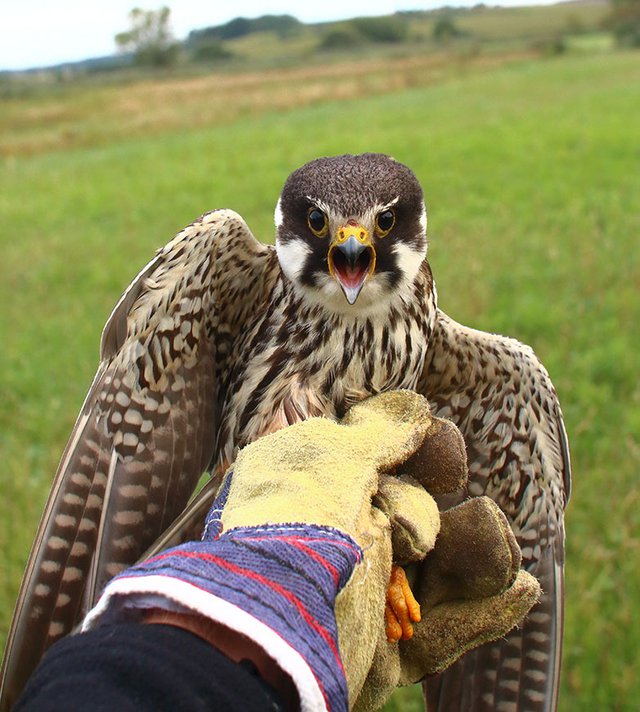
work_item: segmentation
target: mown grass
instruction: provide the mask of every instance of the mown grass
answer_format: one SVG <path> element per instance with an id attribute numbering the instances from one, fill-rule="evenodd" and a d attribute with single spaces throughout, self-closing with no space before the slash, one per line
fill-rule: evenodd
<path id="1" fill-rule="evenodd" d="M 109 132 L 109 108 L 97 103 L 108 129 L 101 133 L 93 110 L 87 114 L 98 128 L 86 142 L 42 143 L 36 152 L 7 151 L 0 157 L 0 396 L 0 562 L 1 566 L 0 621 L 5 633 L 23 565 L 56 464 L 96 365 L 100 329 L 119 294 L 145 261 L 182 226 L 207 209 L 224 206 L 240 211 L 260 238 L 271 239 L 273 207 L 285 177 L 294 168 L 317 155 L 376 150 L 388 152 L 411 166 L 424 184 L 429 210 L 430 255 L 443 308 L 456 318 L 475 327 L 508 333 L 532 344 L 550 370 L 563 404 L 573 452 L 575 486 L 567 517 L 567 625 L 561 710 L 632 710 L 640 694 L 637 667 L 640 640 L 638 555 L 640 547 L 640 390 L 637 377 L 637 332 L 640 321 L 638 238 L 640 230 L 640 63 L 637 55 L 624 53 L 523 61 L 491 70 L 448 73 L 437 83 L 425 86 L 399 85 L 351 97 L 339 90 L 352 79 L 334 76 L 335 101 L 325 94 L 310 105 L 270 105 L 227 122 L 190 115 L 191 122 L 138 133 Z M 82 113 L 87 96 L 73 92 L 61 104 L 61 111 Z M 5 142 L 21 135 L 20 104 L 13 104 L 14 128 L 4 125 Z M 397 695 L 395 709 L 416 709 L 416 692 Z M 227 100 L 223 82 L 210 90 L 210 104 Z M 148 121 L 145 101 L 131 108 L 131 116 Z M 45 113 L 34 125 L 34 135 L 49 125 Z M 25 112 L 33 111 L 32 99 L 24 99 Z"/>

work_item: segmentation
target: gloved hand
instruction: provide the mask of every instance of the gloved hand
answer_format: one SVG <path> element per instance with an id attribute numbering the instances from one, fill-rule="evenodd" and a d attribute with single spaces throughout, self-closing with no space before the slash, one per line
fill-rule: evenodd
<path id="1" fill-rule="evenodd" d="M 403 561 L 420 561 L 434 546 L 441 521 L 434 501 L 418 483 L 405 478 L 379 477 L 380 472 L 392 472 L 420 447 L 435 443 L 434 426 L 425 399 L 410 392 L 386 393 L 353 407 L 340 425 L 325 419 L 312 419 L 260 439 L 241 452 L 209 516 L 203 540 L 171 549 L 124 572 L 110 583 L 83 625 L 87 629 L 111 622 L 140 618 L 150 609 L 197 614 L 252 639 L 288 673 L 296 686 L 302 709 L 345 709 L 357 702 L 361 708 L 379 701 L 381 688 L 387 697 L 393 685 L 421 675 L 430 657 L 447 664 L 472 645 L 500 635 L 522 618 L 523 607 L 502 612 L 499 602 L 492 607 L 500 626 L 488 622 L 480 636 L 476 624 L 488 608 L 462 605 L 457 622 L 443 630 L 417 625 L 416 635 L 421 644 L 411 649 L 385 642 L 383 615 L 392 559 L 392 539 Z M 440 583 L 452 549 L 442 548 L 441 562 L 419 576 L 427 589 Z M 432 468 L 435 480 L 459 454 L 460 447 L 449 457 L 445 443 L 440 464 Z M 375 679 L 387 654 L 392 654 L 394 670 L 378 685 Z M 439 621 L 437 605 L 424 621 Z M 460 542 L 453 519 L 450 540 Z M 443 602 L 452 593 L 440 585 Z M 379 489 L 374 507 L 370 499 Z M 487 521 L 489 530 L 495 529 L 495 522 Z M 429 456 L 431 466 L 439 459 Z"/>
<path id="2" fill-rule="evenodd" d="M 419 565 L 410 565 L 409 578 L 422 610 L 422 620 L 414 626 L 414 636 L 395 645 L 388 644 L 384 630 L 380 628 L 376 651 L 367 679 L 351 706 L 358 711 L 380 709 L 396 687 L 416 683 L 428 675 L 439 673 L 470 649 L 503 636 L 522 620 L 539 598 L 541 590 L 536 579 L 521 569 L 521 551 L 504 514 L 489 497 L 476 497 L 440 514 L 440 530 L 433 549 Z M 446 495 L 462 488 L 467 480 L 466 457 L 462 436 L 452 423 L 434 417 L 421 448 L 399 468 L 410 475 L 400 475 L 392 489 L 387 488 L 388 477 L 382 476 L 375 502 L 391 520 L 394 560 L 404 564 L 410 564 L 417 559 L 412 544 L 414 524 L 407 502 L 416 488 L 422 486 L 435 495 Z"/>

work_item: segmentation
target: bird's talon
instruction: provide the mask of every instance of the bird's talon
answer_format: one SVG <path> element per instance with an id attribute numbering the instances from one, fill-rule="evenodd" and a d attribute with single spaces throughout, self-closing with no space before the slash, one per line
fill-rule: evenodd
<path id="1" fill-rule="evenodd" d="M 387 640 L 390 643 L 397 643 L 402 637 L 402 627 L 391 606 L 387 600 L 385 608 L 385 625 Z"/>
<path id="2" fill-rule="evenodd" d="M 419 622 L 421 618 L 420 607 L 411 590 L 403 568 L 395 565 L 392 568 L 391 576 L 387 591 L 387 601 L 385 611 L 385 620 L 387 639 L 390 643 L 397 642 L 401 639 L 408 640 L 413 636 L 413 628 L 412 623 Z"/>

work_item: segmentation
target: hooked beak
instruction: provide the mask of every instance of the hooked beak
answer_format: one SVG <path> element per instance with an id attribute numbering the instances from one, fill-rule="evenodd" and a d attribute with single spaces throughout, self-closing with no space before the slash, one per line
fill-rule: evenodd
<path id="1" fill-rule="evenodd" d="M 329 249 L 328 256 L 328 263 L 329 273 L 337 281 L 350 305 L 355 303 L 366 280 L 375 270 L 376 254 L 368 232 L 365 228 L 353 221 L 349 221 L 349 223 L 339 229 Z"/>

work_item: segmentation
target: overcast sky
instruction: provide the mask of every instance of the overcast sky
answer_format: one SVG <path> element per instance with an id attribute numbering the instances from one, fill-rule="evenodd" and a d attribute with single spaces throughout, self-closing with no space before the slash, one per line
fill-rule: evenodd
<path id="1" fill-rule="evenodd" d="M 131 8 L 156 9 L 165 4 L 171 7 L 172 27 L 177 38 L 184 38 L 190 30 L 223 23 L 238 16 L 255 17 L 265 14 L 290 14 L 305 22 L 325 21 L 364 15 L 384 15 L 398 10 L 429 9 L 444 5 L 473 6 L 481 0 L 359 0 L 349 3 L 339 0 L 321 0 L 317 3 L 306 0 L 282 0 L 267 4 L 253 0 L 236 0 L 230 3 L 216 3 L 205 0 L 179 0 L 173 3 L 169 0 L 102 0 L 96 3 L 89 0 L 0 0 L 0 69 L 18 69 L 49 65 L 115 53 L 114 35 L 128 28 L 128 14 Z M 509 6 L 540 4 L 552 4 L 555 0 L 485 0 L 486 4 Z"/>

